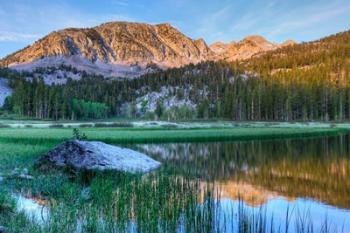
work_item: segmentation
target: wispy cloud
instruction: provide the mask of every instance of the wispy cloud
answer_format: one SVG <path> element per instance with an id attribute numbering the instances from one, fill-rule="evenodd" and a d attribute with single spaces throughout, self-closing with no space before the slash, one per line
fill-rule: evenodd
<path id="1" fill-rule="evenodd" d="M 9 42 L 10 41 L 16 42 L 23 41 L 27 41 L 29 38 L 29 40 L 36 39 L 40 37 L 40 35 L 36 34 L 30 34 L 14 32 L 2 31 L 0 31 L 0 42 L 3 41 L 3 42 L 5 41 Z"/>
<path id="2" fill-rule="evenodd" d="M 349 18 L 350 12 L 350 3 L 346 0 L 334 0 L 330 2 L 325 0 L 313 1 L 304 1 L 301 3 L 298 1 L 280 1 L 274 0 L 266 1 L 252 0 L 249 5 L 238 0 L 221 8 L 208 17 L 202 20 L 202 26 L 198 28 L 198 33 L 209 34 L 208 38 L 210 42 L 220 39 L 225 41 L 238 40 L 250 34 L 260 34 L 273 41 L 280 42 L 283 40 L 298 37 L 302 37 L 304 32 L 305 39 L 312 39 L 329 34 L 332 29 L 332 20 L 339 20 L 333 22 L 335 27 L 340 19 Z M 324 28 L 326 25 L 328 28 Z"/>
<path id="3" fill-rule="evenodd" d="M 129 6 L 129 2 L 128 1 L 120 0 L 114 0 L 113 3 L 114 3 L 121 6 Z"/>
<path id="4" fill-rule="evenodd" d="M 282 33 L 289 32 L 297 30 L 304 30 L 311 27 L 315 27 L 344 14 L 350 13 L 350 5 L 345 5 L 341 2 L 335 2 L 325 5 L 315 6 L 311 6 L 303 10 L 301 14 L 299 13 L 300 17 L 295 17 L 299 14 L 295 11 L 290 13 L 285 17 L 283 21 L 278 24 L 275 28 L 269 31 L 269 35 L 274 36 L 278 35 Z"/>
<path id="5" fill-rule="evenodd" d="M 278 2 L 275 0 L 270 1 L 266 3 L 264 1 L 263 3 L 256 0 L 249 4 L 242 0 L 236 1 L 228 1 L 219 8 L 213 11 L 212 11 L 210 15 L 202 18 L 200 25 L 196 30 L 196 34 L 207 35 L 207 39 L 209 39 L 209 42 L 213 42 L 217 40 L 229 41 L 241 39 L 240 37 L 243 31 L 245 32 L 250 31 L 249 34 L 253 33 L 259 25 L 264 19 L 268 15 L 273 15 L 275 6 Z"/>
<path id="6" fill-rule="evenodd" d="M 120 20 L 123 21 L 131 21 L 134 19 L 128 15 L 114 14 L 102 14 L 96 15 L 93 13 L 80 12 L 79 9 L 73 8 L 66 4 L 54 4 L 50 3 L 50 4 L 38 7 L 34 5 L 18 4 L 11 4 L 9 11 L 0 10 L 0 28 L 4 31 L 0 31 L 0 37 L 2 41 L 7 40 L 17 41 L 23 39 L 30 39 L 37 38 L 38 35 L 44 35 L 54 30 L 57 30 L 69 27 L 92 27 L 104 22 Z M 18 30 L 24 31 L 19 34 Z M 122 4 L 123 4 L 123 1 L 117 1 Z"/>
<path id="7" fill-rule="evenodd" d="M 195 30 L 195 34 L 201 37 L 206 34 L 208 38 L 206 39 L 213 40 L 214 38 L 218 38 L 225 34 L 224 30 L 226 29 L 221 25 L 226 25 L 229 20 L 229 18 L 233 11 L 233 6 L 232 4 L 228 4 L 221 7 L 213 11 L 212 12 L 211 14 L 206 16 L 202 18 Z"/>
<path id="8" fill-rule="evenodd" d="M 276 7 L 279 3 L 275 1 L 271 1 L 261 6 L 257 5 L 255 5 L 251 6 L 249 10 L 241 15 L 236 19 L 235 17 L 233 20 L 233 25 L 230 29 L 231 32 L 242 30 L 251 30 L 249 31 L 256 30 L 256 29 L 261 22 L 265 21 L 270 19 L 271 17 L 276 16 Z"/>

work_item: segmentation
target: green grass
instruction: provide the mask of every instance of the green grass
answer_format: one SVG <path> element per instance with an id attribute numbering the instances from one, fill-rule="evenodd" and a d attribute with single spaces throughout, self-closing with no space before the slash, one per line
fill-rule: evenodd
<path id="1" fill-rule="evenodd" d="M 197 142 L 212 141 L 235 140 L 267 139 L 288 138 L 333 135 L 335 135 L 346 132 L 346 129 L 332 128 L 275 128 L 271 127 L 261 128 L 250 128 L 238 127 L 236 128 L 215 129 L 217 128 L 203 129 L 146 129 L 128 128 L 124 129 L 114 128 L 83 128 L 79 130 L 86 134 L 89 140 L 98 140 L 110 143 L 145 143 L 168 142 Z M 58 128 L 42 129 L 32 128 L 16 129 L 0 128 L 0 142 L 27 143 L 59 143 L 72 137 L 72 129 L 62 129 Z"/>
<path id="2" fill-rule="evenodd" d="M 4 215 L 7 215 L 13 212 L 14 212 L 15 206 L 15 202 L 12 198 L 10 194 L 7 192 L 0 192 L 0 213 Z"/>

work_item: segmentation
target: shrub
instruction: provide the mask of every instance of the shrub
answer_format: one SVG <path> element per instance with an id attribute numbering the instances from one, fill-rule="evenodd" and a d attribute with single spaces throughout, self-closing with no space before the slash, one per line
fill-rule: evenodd
<path id="1" fill-rule="evenodd" d="M 77 128 L 73 129 L 73 139 L 80 140 L 87 140 L 87 135 L 86 137 L 85 133 L 82 133 L 78 130 L 80 129 L 75 129 Z"/>
<path id="2" fill-rule="evenodd" d="M 109 127 L 122 128 L 132 127 L 134 126 L 130 123 L 124 122 L 126 123 L 120 122 L 116 123 L 109 123 L 111 124 L 103 123 L 95 123 L 94 127 L 99 128 L 105 128 Z"/>

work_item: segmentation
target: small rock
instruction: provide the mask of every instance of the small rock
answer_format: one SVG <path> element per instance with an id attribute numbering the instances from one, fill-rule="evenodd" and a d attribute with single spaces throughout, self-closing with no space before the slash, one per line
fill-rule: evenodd
<path id="1" fill-rule="evenodd" d="M 81 199 L 87 201 L 85 200 L 89 200 L 91 198 L 91 194 L 90 193 L 91 189 L 88 187 L 83 189 L 82 188 L 81 195 Z"/>
<path id="2" fill-rule="evenodd" d="M 35 178 L 33 176 L 24 174 L 21 174 L 17 176 L 18 178 L 26 180 L 32 180 Z"/>
<path id="3" fill-rule="evenodd" d="M 16 168 L 13 170 L 12 171 L 10 174 L 11 175 L 16 175 L 20 173 L 20 172 L 19 168 Z"/>
<path id="4" fill-rule="evenodd" d="M 28 173 L 28 169 L 26 168 L 25 167 L 22 171 L 22 175 L 23 174 L 27 175 Z"/>
<path id="5" fill-rule="evenodd" d="M 0 226 L 0 233 L 5 233 L 7 230 L 8 229 L 3 226 Z"/>
<path id="6" fill-rule="evenodd" d="M 21 171 L 20 169 L 16 168 L 8 175 L 8 178 L 16 179 L 33 180 L 34 178 L 33 176 L 29 175 L 28 174 L 28 170 L 29 169 L 25 168 Z"/>

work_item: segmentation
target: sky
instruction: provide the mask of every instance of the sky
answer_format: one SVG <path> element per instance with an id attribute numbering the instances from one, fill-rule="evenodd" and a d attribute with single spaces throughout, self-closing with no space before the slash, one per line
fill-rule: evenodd
<path id="1" fill-rule="evenodd" d="M 202 38 L 209 44 L 218 41 L 228 42 L 240 40 L 249 35 L 261 35 L 274 42 L 282 42 L 288 39 L 292 39 L 298 42 L 309 41 L 321 38 L 325 36 L 350 29 L 350 0 L 219 0 L 105 0 L 0 0 L 0 58 L 31 44 L 40 38 L 55 30 L 71 27 L 93 27 L 105 22 L 114 21 L 123 21 L 140 22 L 154 24 L 168 22 L 188 36 L 195 39 Z"/>

